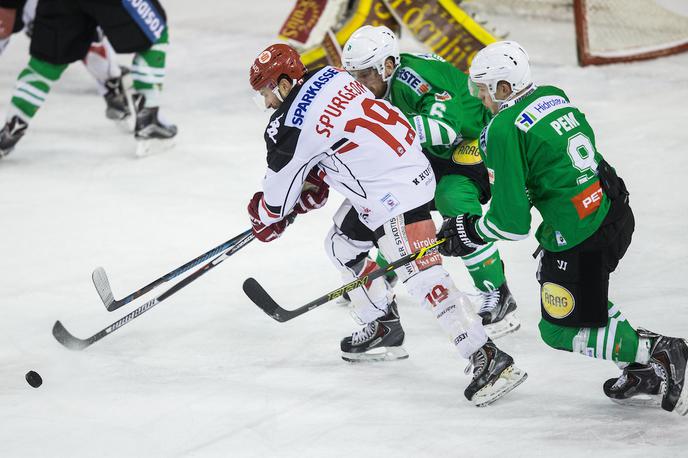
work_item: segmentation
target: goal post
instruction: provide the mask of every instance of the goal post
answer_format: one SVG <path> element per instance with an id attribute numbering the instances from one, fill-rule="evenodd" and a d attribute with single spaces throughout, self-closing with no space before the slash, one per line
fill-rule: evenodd
<path id="1" fill-rule="evenodd" d="M 460 4 L 479 14 L 502 16 L 505 20 L 503 28 L 509 29 L 509 21 L 527 17 L 573 24 L 575 28 L 576 44 L 579 64 L 583 66 L 635 61 L 670 55 L 688 50 L 688 0 L 465 0 Z M 517 36 L 512 35 L 512 39 L 519 40 Z"/>
<path id="2" fill-rule="evenodd" d="M 671 10 L 655 0 L 574 0 L 573 5 L 579 63 L 583 66 L 635 61 L 655 58 L 674 54 L 688 50 L 688 17 Z"/>

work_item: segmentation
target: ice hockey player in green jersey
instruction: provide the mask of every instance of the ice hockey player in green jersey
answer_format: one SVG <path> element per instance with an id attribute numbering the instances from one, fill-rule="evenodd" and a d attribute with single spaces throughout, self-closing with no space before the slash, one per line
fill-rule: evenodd
<path id="1" fill-rule="evenodd" d="M 617 363 L 623 370 L 620 377 L 607 380 L 603 386 L 604 394 L 622 404 L 660 405 L 663 409 L 685 415 L 688 411 L 688 389 L 685 384 L 688 347 L 686 340 L 664 336 L 631 326 L 618 307 L 608 300 L 609 274 L 614 271 L 629 246 L 635 223 L 625 184 L 597 150 L 594 133 L 585 116 L 558 87 L 536 85 L 532 82 L 527 52 L 514 41 L 493 43 L 477 53 L 470 67 L 471 90 L 495 115 L 480 136 L 480 147 L 489 172 L 492 197 L 489 209 L 482 217 L 470 214 L 446 219 L 438 236 L 449 239 L 439 248 L 443 255 L 464 256 L 496 240 L 519 240 L 528 237 L 531 223 L 531 207 L 535 207 L 544 219 L 534 235 L 540 244 L 537 278 L 541 286 L 540 302 L 542 317 L 539 326 L 542 339 L 551 347 Z"/>
<path id="2" fill-rule="evenodd" d="M 488 202 L 490 193 L 487 172 L 476 143 L 480 133 L 490 120 L 491 114 L 480 102 L 469 94 L 466 75 L 439 56 L 432 54 L 400 54 L 396 35 L 385 26 L 376 27 L 367 25 L 355 31 L 343 48 L 342 61 L 344 68 L 380 98 L 387 99 L 404 113 L 417 132 L 424 152 L 430 161 L 437 181 L 434 206 L 444 218 L 466 213 L 478 216 L 482 214 L 481 204 Z M 496 246 L 491 242 L 462 258 L 482 297 L 479 312 L 488 335 L 495 338 L 517 330 L 520 324 L 515 315 L 516 305 L 505 280 L 503 264 Z M 386 262 L 378 256 L 378 263 L 384 266 Z"/>

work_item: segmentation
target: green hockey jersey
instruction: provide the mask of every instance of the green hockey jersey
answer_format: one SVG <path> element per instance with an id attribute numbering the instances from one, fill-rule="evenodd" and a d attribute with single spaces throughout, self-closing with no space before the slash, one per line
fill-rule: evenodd
<path id="1" fill-rule="evenodd" d="M 583 113 L 573 106 L 564 92 L 553 86 L 532 87 L 527 93 L 502 105 L 499 112 L 481 134 L 480 146 L 488 171 L 492 194 L 492 201 L 489 209 L 476 225 L 478 232 L 486 241 L 503 240 L 517 240 L 527 237 L 531 223 L 531 207 L 535 206 L 544 219 L 536 232 L 536 238 L 545 250 L 556 252 L 572 248 L 593 234 L 600 226 L 608 211 L 610 203 L 601 188 L 597 173 L 597 165 L 603 158 L 596 148 L 594 134 Z"/>
<path id="2" fill-rule="evenodd" d="M 401 53 L 400 63 L 390 81 L 386 98 L 404 113 L 415 128 L 424 151 L 432 163 L 438 179 L 449 173 L 458 173 L 473 179 L 488 193 L 487 175 L 480 153 L 477 142 L 478 137 L 491 118 L 491 114 L 479 100 L 470 95 L 467 84 L 468 76 L 439 56 L 432 54 L 413 54 Z"/>

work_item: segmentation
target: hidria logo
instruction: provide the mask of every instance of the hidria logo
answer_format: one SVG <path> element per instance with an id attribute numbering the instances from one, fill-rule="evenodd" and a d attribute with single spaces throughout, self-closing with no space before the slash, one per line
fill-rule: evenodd
<path id="1" fill-rule="evenodd" d="M 534 124 L 537 119 L 538 118 L 531 114 L 526 112 L 522 112 L 519 117 L 518 121 L 519 125 L 525 126 L 526 127 L 530 127 Z"/>
<path id="2" fill-rule="evenodd" d="M 301 90 L 302 96 L 296 103 L 296 108 L 294 111 L 291 122 L 296 126 L 302 125 L 304 121 L 303 119 L 309 107 L 317 95 L 321 88 L 325 86 L 331 79 L 340 73 L 336 68 L 330 67 L 324 71 L 318 76 L 311 79 L 307 88 Z"/>
<path id="3" fill-rule="evenodd" d="M 555 95 L 540 97 L 524 108 L 516 118 L 515 125 L 522 131 L 527 132 L 541 120 L 549 114 L 560 109 L 571 106 L 567 100 L 563 97 Z"/>

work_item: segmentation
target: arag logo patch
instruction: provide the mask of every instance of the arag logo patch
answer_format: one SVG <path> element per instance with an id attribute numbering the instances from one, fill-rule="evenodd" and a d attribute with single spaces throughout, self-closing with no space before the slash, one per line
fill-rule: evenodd
<path id="1" fill-rule="evenodd" d="M 482 157 L 481 157 L 477 139 L 469 140 L 466 139 L 461 142 L 452 154 L 452 161 L 457 164 L 462 165 L 474 165 L 482 162 Z"/>
<path id="2" fill-rule="evenodd" d="M 575 299 L 569 290 L 557 284 L 549 282 L 545 282 L 542 286 L 541 293 L 541 299 L 544 310 L 553 318 L 558 319 L 562 319 L 570 315 L 575 308 Z"/>

